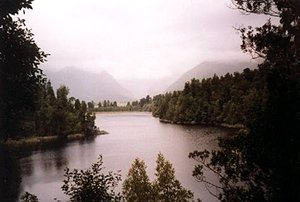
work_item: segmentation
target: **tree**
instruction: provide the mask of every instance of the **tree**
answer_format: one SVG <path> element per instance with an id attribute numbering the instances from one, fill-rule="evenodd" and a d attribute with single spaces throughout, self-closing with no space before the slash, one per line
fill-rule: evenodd
<path id="1" fill-rule="evenodd" d="M 72 98 L 71 96 L 68 100 L 68 106 L 70 111 L 72 111 L 76 108 L 75 107 L 76 98 L 72 96 Z"/>
<path id="2" fill-rule="evenodd" d="M 143 99 L 140 99 L 139 103 L 140 107 L 143 107 L 146 103 L 146 98 L 141 98 Z"/>
<path id="3" fill-rule="evenodd" d="M 159 152 L 156 163 L 157 164 L 156 169 L 156 174 L 155 172 L 156 179 L 153 184 L 154 190 L 156 191 L 154 191 L 157 195 L 157 201 L 167 202 L 172 201 L 190 201 L 193 197 L 193 193 L 189 190 L 185 189 L 181 184 L 176 178 L 175 175 L 175 171 L 172 165 L 169 161 L 165 160 L 164 156 L 160 153 Z"/>
<path id="4" fill-rule="evenodd" d="M 86 170 L 79 170 L 75 169 L 71 171 L 67 168 L 64 175 L 66 178 L 63 182 L 62 190 L 66 195 L 70 196 L 70 200 L 73 202 L 83 202 L 90 201 L 88 202 L 109 201 L 121 201 L 122 198 L 121 195 L 114 192 L 115 187 L 116 187 L 121 179 L 119 172 L 115 173 L 109 171 L 107 175 L 102 173 L 103 167 L 103 163 L 102 156 L 100 155 L 97 162 L 91 165 L 91 167 Z"/>
<path id="5" fill-rule="evenodd" d="M 135 159 L 134 163 L 133 163 L 123 184 L 123 194 L 127 202 L 128 201 L 160 201 L 164 202 L 173 201 L 190 201 L 193 197 L 193 193 L 182 186 L 175 176 L 175 172 L 170 162 L 166 161 L 163 155 L 159 154 L 156 162 L 157 164 L 155 176 L 157 178 L 151 183 L 147 175 L 146 170 L 146 166 L 143 160 Z"/>
<path id="6" fill-rule="evenodd" d="M 101 100 L 100 102 L 99 100 L 98 107 L 99 108 L 103 107 L 102 106 Z"/>
<path id="7" fill-rule="evenodd" d="M 87 104 L 88 106 L 89 111 L 90 110 L 94 109 L 94 102 L 88 102 Z"/>
<path id="8" fill-rule="evenodd" d="M 36 112 L 35 113 L 35 133 L 41 136 L 44 135 L 53 135 L 53 133 L 55 126 L 55 121 L 54 117 L 56 106 L 55 107 L 56 101 L 56 99 L 53 88 L 50 81 L 48 81 L 44 86 L 40 92 L 39 100 L 38 101 L 39 105 Z"/>
<path id="9" fill-rule="evenodd" d="M 83 133 L 87 136 L 93 136 L 97 134 L 98 133 L 98 129 L 95 125 L 95 121 L 96 117 L 94 113 L 88 112 L 84 115 L 83 129 Z"/>
<path id="10" fill-rule="evenodd" d="M 153 193 L 151 184 L 146 172 L 146 166 L 144 161 L 143 160 L 135 159 L 133 163 L 123 184 L 123 193 L 124 197 L 128 202 L 145 201 L 153 201 Z"/>
<path id="11" fill-rule="evenodd" d="M 60 86 L 60 88 L 58 88 L 56 93 L 57 95 L 57 99 L 56 99 L 54 116 L 55 124 L 55 134 L 56 134 L 61 137 L 64 138 L 67 136 L 70 131 L 68 119 L 68 99 L 69 89 L 65 86 Z"/>
<path id="12" fill-rule="evenodd" d="M 56 99 L 54 91 L 50 81 L 48 81 L 45 88 L 46 88 L 46 98 L 48 103 L 52 105 L 55 103 Z"/>
<path id="13" fill-rule="evenodd" d="M 33 0 L 17 0 L 13 1 L 2 1 L 1 4 L 0 11 L 0 15 L 1 19 L 5 19 L 9 17 L 9 15 L 13 15 L 17 14 L 20 10 L 25 9 L 32 9 L 31 4 Z"/>
<path id="14" fill-rule="evenodd" d="M 234 0 L 235 6 L 244 12 L 270 15 L 280 17 L 280 25 L 272 25 L 270 19 L 264 26 L 253 29 L 252 27 L 239 29 L 242 35 L 242 50 L 249 53 L 255 58 L 259 57 L 264 59 L 263 63 L 259 65 L 259 69 L 262 73 L 267 92 L 266 101 L 263 112 L 251 117 L 251 121 L 247 121 L 247 131 L 242 132 L 230 139 L 220 140 L 220 150 L 211 152 L 205 151 L 191 153 L 190 157 L 201 163 L 195 167 L 193 175 L 199 180 L 217 189 L 217 193 L 210 192 L 222 201 L 300 201 L 300 195 L 300 173 L 300 154 L 299 147 L 300 121 L 299 117 L 300 111 L 299 105 L 300 101 L 300 56 L 300 2 L 296 0 L 283 1 L 279 0 L 248 0 L 244 1 Z M 209 170 L 219 176 L 221 187 L 206 180 L 204 174 L 205 170 Z"/>
<path id="15" fill-rule="evenodd" d="M 16 1 L 1 1 L 0 12 L 0 83 L 0 129 L 1 139 L 6 139 L 10 137 L 24 133 L 24 124 L 25 120 L 32 116 L 36 108 L 36 102 L 40 88 L 44 81 L 42 70 L 38 68 L 40 64 L 44 62 L 47 55 L 38 47 L 33 38 L 33 35 L 30 30 L 25 27 L 25 20 L 20 19 L 14 20 L 12 16 L 16 14 L 22 9 L 26 9 L 31 8 L 32 0 L 18 0 Z"/>
<path id="16" fill-rule="evenodd" d="M 21 196 L 21 200 L 19 201 L 24 202 L 38 202 L 38 200 L 37 196 L 34 195 L 28 192 L 26 192 Z"/>
<path id="17" fill-rule="evenodd" d="M 79 111 L 81 108 L 81 104 L 79 99 L 76 99 L 75 101 L 75 105 L 74 106 L 76 111 Z"/>
<path id="18" fill-rule="evenodd" d="M 152 98 L 148 95 L 146 97 L 146 103 L 147 103 L 151 102 Z"/>
<path id="19" fill-rule="evenodd" d="M 87 105 L 85 101 L 82 101 L 81 104 L 81 111 L 82 113 L 86 113 L 87 111 Z"/>

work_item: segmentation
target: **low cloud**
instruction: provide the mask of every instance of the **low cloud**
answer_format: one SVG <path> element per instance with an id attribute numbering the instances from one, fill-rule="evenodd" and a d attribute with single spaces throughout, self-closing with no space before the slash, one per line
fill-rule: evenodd
<path id="1" fill-rule="evenodd" d="M 77 0 L 53 0 L 49 1 L 35 0 L 32 11 L 26 11 L 27 26 L 32 29 L 38 44 L 44 51 L 51 54 L 43 68 L 55 70 L 68 66 L 74 66 L 95 72 L 99 72 L 105 69 L 119 79 L 154 79 L 168 77 L 179 74 L 206 60 L 227 60 L 247 57 L 240 50 L 240 38 L 232 26 L 263 24 L 267 18 L 263 16 L 248 16 L 242 15 L 236 10 L 229 8 L 230 1 L 224 0 L 207 1 L 201 0 L 132 0 L 126 1 L 118 0 L 89 0 L 85 1 Z"/>

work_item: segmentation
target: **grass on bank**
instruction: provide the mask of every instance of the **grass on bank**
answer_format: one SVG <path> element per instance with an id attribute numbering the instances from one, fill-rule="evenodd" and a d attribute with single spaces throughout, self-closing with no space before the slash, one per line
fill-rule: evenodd
<path id="1" fill-rule="evenodd" d="M 42 146 L 53 143 L 57 143 L 63 141 L 64 143 L 66 142 L 78 140 L 84 140 L 88 138 L 88 137 L 83 134 L 71 134 L 67 136 L 66 139 L 61 140 L 59 136 L 44 136 L 38 137 L 40 136 L 34 136 L 18 139 L 8 139 L 5 143 L 7 146 L 13 149 L 29 148 L 36 149 Z M 101 130 L 96 134 L 99 135 L 103 135 L 108 134 L 108 132 L 103 130 Z"/>

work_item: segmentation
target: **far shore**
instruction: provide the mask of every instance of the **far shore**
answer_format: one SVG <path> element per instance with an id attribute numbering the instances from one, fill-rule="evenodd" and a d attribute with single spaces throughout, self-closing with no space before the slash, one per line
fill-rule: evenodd
<path id="1" fill-rule="evenodd" d="M 229 124 L 224 123 L 220 124 L 212 124 L 210 125 L 212 126 L 227 128 L 232 129 L 245 129 L 245 126 L 241 124 Z M 203 124 L 194 122 L 176 122 L 165 119 L 159 119 L 160 122 L 169 124 L 186 125 L 206 125 L 206 126 L 211 124 Z M 156 118 L 158 118 L 157 116 Z"/>
<path id="2" fill-rule="evenodd" d="M 104 135 L 109 134 L 108 132 L 104 130 L 100 130 L 96 135 L 92 136 L 86 136 L 83 134 L 71 134 L 66 137 L 66 138 L 62 139 L 58 136 L 34 136 L 18 139 L 8 139 L 4 144 L 6 145 L 12 150 L 21 152 L 26 150 L 26 152 L 31 151 L 37 150 L 46 147 L 50 147 L 59 143 L 63 144 L 68 142 L 75 141 L 86 140 L 91 139 L 99 135 Z"/>
<path id="3" fill-rule="evenodd" d="M 147 114 L 151 114 L 151 112 L 147 111 L 100 111 L 96 112 L 96 111 L 92 113 L 99 114 L 118 114 L 122 113 L 124 114 L 129 113 L 133 114 L 135 113 L 140 114 L 142 113 Z"/>

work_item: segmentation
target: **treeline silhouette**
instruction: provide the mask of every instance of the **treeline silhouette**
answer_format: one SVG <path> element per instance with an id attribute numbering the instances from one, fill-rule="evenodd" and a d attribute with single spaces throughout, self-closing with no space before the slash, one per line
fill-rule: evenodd
<path id="1" fill-rule="evenodd" d="M 74 98 L 68 98 L 69 89 L 62 85 L 57 91 L 55 96 L 51 83 L 47 81 L 42 71 L 39 67 L 41 63 L 45 62 L 48 54 L 42 52 L 35 42 L 31 30 L 26 27 L 24 19 L 14 17 L 19 11 L 30 8 L 32 1 L 19 0 L 17 1 L 5 1 L 1 2 L 0 11 L 0 99 L 0 141 L 6 141 L 10 138 L 17 138 L 31 136 L 36 136 L 55 135 L 63 138 L 72 133 L 83 133 L 88 135 L 94 134 L 97 130 L 94 124 L 95 116 L 87 111 L 86 102 L 80 102 Z"/>
<path id="2" fill-rule="evenodd" d="M 194 79 L 186 83 L 184 89 L 180 91 L 169 92 L 162 95 L 158 95 L 153 98 L 153 115 L 163 120 L 176 123 L 191 124 L 208 124 L 215 125 L 226 124 L 240 126 L 247 125 L 257 119 L 257 115 L 263 113 L 267 95 L 265 77 L 263 70 L 259 69 L 251 70 L 247 68 L 241 73 L 227 74 L 223 76 L 213 76 L 215 77 L 200 80 Z"/>
<path id="3" fill-rule="evenodd" d="M 85 101 L 81 101 L 72 97 L 68 98 L 69 90 L 66 86 L 62 86 L 58 88 L 55 95 L 52 85 L 49 81 L 43 85 L 40 91 L 40 95 L 38 101 L 38 106 L 34 116 L 26 120 L 31 127 L 25 131 L 30 134 L 35 134 L 39 136 L 56 135 L 64 139 L 68 134 L 83 133 L 88 136 L 95 135 L 98 130 L 95 124 L 95 114 L 88 111 L 87 105 Z"/>
<path id="4" fill-rule="evenodd" d="M 243 124 L 245 129 L 229 137 L 220 139 L 218 149 L 214 151 L 205 150 L 192 152 L 189 156 L 198 162 L 193 171 L 193 176 L 200 182 L 205 183 L 209 193 L 221 201 L 300 201 L 299 183 L 300 157 L 299 143 L 300 125 L 300 36 L 299 30 L 300 4 L 299 0 L 282 1 L 278 0 L 248 0 L 244 1 L 234 0 L 232 2 L 236 8 L 245 13 L 263 14 L 279 18 L 278 23 L 272 24 L 270 19 L 260 27 L 238 28 L 242 40 L 241 49 L 251 54 L 253 58 L 259 58 L 263 60 L 256 70 L 245 70 L 240 74 L 228 75 L 220 78 L 216 77 L 200 81 L 194 80 L 186 84 L 184 91 L 170 93 L 156 97 L 154 115 L 174 122 L 214 124 L 224 123 L 233 124 Z M 206 178 L 207 171 L 216 176 L 219 180 L 218 185 Z"/>
<path id="5" fill-rule="evenodd" d="M 128 101 L 125 105 L 123 104 L 117 105 L 119 104 L 115 101 L 105 100 L 101 102 L 100 100 L 96 106 L 95 102 L 88 102 L 88 108 L 90 111 L 97 112 L 108 112 L 127 111 L 146 111 L 150 112 L 152 109 L 152 99 L 148 94 L 147 96 L 135 101 L 129 102 Z"/>

